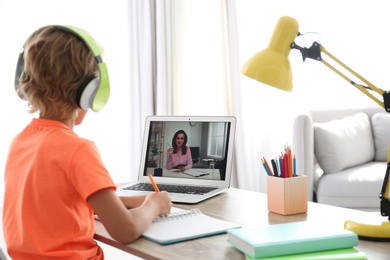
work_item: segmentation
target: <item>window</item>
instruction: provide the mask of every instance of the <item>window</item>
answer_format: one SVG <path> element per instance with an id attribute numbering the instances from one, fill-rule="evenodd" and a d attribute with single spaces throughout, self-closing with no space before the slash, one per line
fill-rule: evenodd
<path id="1" fill-rule="evenodd" d="M 227 131 L 226 124 L 224 123 L 212 123 L 209 125 L 208 144 L 207 153 L 207 157 L 213 158 L 216 159 L 222 159 L 224 158 L 224 154 L 226 141 Z"/>

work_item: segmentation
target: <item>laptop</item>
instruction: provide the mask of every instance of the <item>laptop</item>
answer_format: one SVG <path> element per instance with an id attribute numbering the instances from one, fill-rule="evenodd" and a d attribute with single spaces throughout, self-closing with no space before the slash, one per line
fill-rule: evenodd
<path id="1" fill-rule="evenodd" d="M 147 194 L 154 191 L 147 174 L 152 174 L 155 181 L 161 191 L 165 190 L 169 193 L 173 202 L 194 204 L 219 194 L 229 189 L 231 182 L 232 162 L 236 123 L 236 117 L 230 116 L 148 116 L 146 121 L 139 174 L 136 182 L 118 187 L 117 194 L 122 196 Z M 185 155 L 173 150 L 187 146 Z"/>

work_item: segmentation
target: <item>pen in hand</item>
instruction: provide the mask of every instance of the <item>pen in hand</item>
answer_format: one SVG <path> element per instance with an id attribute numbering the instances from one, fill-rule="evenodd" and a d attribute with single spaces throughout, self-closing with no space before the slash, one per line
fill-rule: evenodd
<path id="1" fill-rule="evenodd" d="M 160 191 L 158 187 L 153 178 L 151 173 L 148 173 L 148 176 L 153 187 L 155 191 L 155 192 L 159 192 Z"/>
<path id="2" fill-rule="evenodd" d="M 160 191 L 156 183 L 153 178 L 152 174 L 150 173 L 148 173 L 148 176 L 153 187 L 155 191 L 156 192 L 160 192 Z M 162 216 L 165 216 L 169 214 L 169 212 L 166 214 L 162 214 Z M 171 201 L 171 205 L 172 207 L 172 203 Z"/>

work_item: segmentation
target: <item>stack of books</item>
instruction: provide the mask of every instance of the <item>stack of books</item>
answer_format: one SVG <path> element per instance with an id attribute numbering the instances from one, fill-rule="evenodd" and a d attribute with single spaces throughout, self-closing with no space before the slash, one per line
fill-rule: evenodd
<path id="1" fill-rule="evenodd" d="M 367 258 L 364 252 L 360 252 L 354 248 L 358 243 L 358 235 L 341 227 L 334 227 L 307 221 L 270 225 L 262 227 L 245 227 L 228 231 L 228 242 L 233 246 L 244 253 L 248 259 L 278 259 L 282 260 L 293 259 L 308 260 L 331 259 L 347 259 L 366 260 Z"/>

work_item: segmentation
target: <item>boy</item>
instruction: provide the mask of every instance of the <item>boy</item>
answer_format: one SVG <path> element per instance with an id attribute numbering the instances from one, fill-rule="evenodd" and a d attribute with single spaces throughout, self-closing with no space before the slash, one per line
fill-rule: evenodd
<path id="1" fill-rule="evenodd" d="M 14 259 L 103 259 L 103 253 L 94 240 L 94 213 L 97 214 L 111 236 L 122 243 L 128 243 L 138 238 L 158 215 L 169 214 L 172 204 L 167 192 L 157 192 L 146 196 L 128 197 L 118 197 L 115 193 L 115 186 L 107 171 L 93 142 L 79 137 L 73 131 L 73 127 L 82 123 L 88 110 L 80 108 L 80 86 L 84 85 L 85 81 L 99 76 L 98 62 L 83 38 L 71 31 L 59 26 L 48 26 L 35 31 L 26 42 L 24 48 L 24 69 L 17 88 L 18 95 L 28 101 L 30 113 L 39 112 L 39 118 L 34 118 L 26 128 L 15 137 L 10 147 L 5 170 L 5 191 L 3 221 L 4 235 L 9 255 Z"/>

